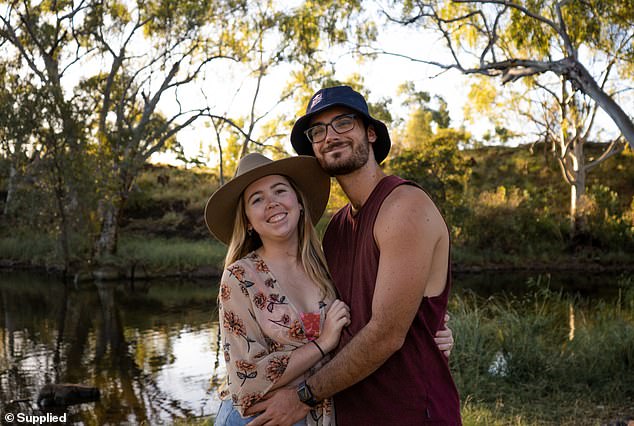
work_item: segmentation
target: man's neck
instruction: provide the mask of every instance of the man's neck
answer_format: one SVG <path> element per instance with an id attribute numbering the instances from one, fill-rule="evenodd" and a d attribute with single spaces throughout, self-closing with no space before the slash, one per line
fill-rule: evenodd
<path id="1" fill-rule="evenodd" d="M 378 165 L 373 161 L 368 161 L 364 166 L 348 174 L 336 176 L 336 178 L 349 200 L 355 213 L 363 206 L 380 180 L 386 175 Z"/>

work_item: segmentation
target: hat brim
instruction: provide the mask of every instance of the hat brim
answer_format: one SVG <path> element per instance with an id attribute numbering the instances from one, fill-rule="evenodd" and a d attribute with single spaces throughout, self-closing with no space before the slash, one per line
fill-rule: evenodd
<path id="1" fill-rule="evenodd" d="M 317 114 L 328 108 L 336 106 L 343 106 L 361 115 L 367 119 L 369 124 L 373 125 L 377 136 L 376 140 L 372 145 L 375 158 L 378 164 L 381 164 L 388 154 L 391 147 L 391 142 L 388 130 L 385 124 L 381 121 L 377 120 L 361 111 L 343 103 L 337 102 L 324 105 L 308 114 L 301 117 L 295 122 L 290 137 L 292 146 L 298 155 L 315 156 L 312 145 L 304 133 L 308 128 L 312 117 Z"/>
<path id="2" fill-rule="evenodd" d="M 215 238 L 228 245 L 232 236 L 238 202 L 244 191 L 250 184 L 263 177 L 271 175 L 281 175 L 291 178 L 305 197 L 309 205 L 303 207 L 309 212 L 313 225 L 317 224 L 327 206 L 330 190 L 330 178 L 319 165 L 316 159 L 311 156 L 296 156 L 274 161 L 258 167 L 234 178 L 216 190 L 207 201 L 204 214 L 207 227 Z"/>

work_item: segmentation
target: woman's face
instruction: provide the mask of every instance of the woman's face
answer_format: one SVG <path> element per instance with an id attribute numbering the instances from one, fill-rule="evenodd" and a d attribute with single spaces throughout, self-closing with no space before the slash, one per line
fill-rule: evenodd
<path id="1" fill-rule="evenodd" d="M 263 243 L 267 240 L 284 240 L 297 237 L 297 232 L 301 207 L 297 196 L 288 179 L 280 175 L 268 175 L 250 184 L 245 190 L 243 195 L 246 215 L 250 224 L 259 235 Z"/>

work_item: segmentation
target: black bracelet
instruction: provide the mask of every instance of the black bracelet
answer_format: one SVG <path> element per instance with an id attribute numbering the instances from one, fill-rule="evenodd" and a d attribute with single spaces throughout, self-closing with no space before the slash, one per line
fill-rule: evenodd
<path id="1" fill-rule="evenodd" d="M 322 349 L 316 341 L 317 340 L 312 340 L 311 342 L 315 344 L 315 345 L 318 349 L 322 356 L 322 358 L 326 356 L 325 352 Z"/>

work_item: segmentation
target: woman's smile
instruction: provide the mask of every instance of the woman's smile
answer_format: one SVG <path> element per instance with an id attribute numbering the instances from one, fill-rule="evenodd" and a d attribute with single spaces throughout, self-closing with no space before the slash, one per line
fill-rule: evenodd
<path id="1" fill-rule="evenodd" d="M 287 179 L 280 175 L 270 175 L 259 179 L 247 187 L 244 193 L 245 211 L 250 224 L 262 239 L 286 239 L 292 237 L 296 237 L 301 208 L 297 195 Z"/>
<path id="2" fill-rule="evenodd" d="M 278 213 L 274 215 L 267 220 L 268 223 L 274 223 L 272 224 L 278 223 L 285 219 L 286 218 L 288 214 L 285 212 L 281 213 Z"/>

